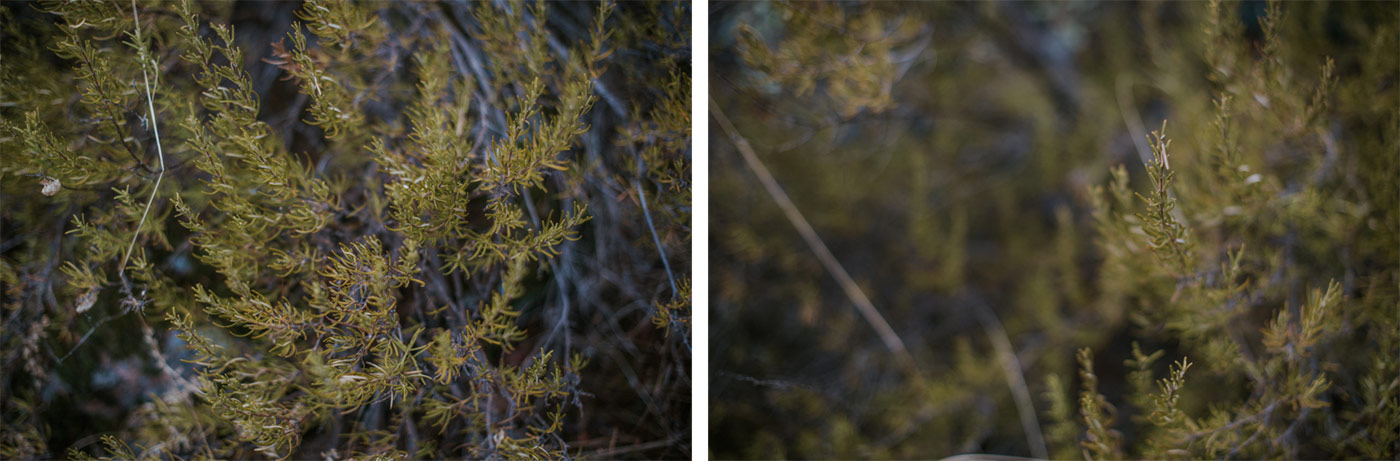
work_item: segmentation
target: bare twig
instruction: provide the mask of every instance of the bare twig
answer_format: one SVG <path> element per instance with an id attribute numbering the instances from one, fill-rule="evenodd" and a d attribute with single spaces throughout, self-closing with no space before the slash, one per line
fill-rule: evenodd
<path id="1" fill-rule="evenodd" d="M 156 197 L 160 183 L 166 170 L 160 139 L 156 114 L 154 109 L 152 92 L 145 60 L 149 58 L 149 54 L 143 47 L 140 65 L 143 73 L 143 78 L 150 117 L 149 119 L 153 132 L 159 160 L 159 167 L 157 178 L 150 197 L 127 250 L 119 266 L 118 276 L 125 282 L 124 270 L 128 261 L 137 239 Z M 133 16 L 135 23 L 135 42 L 139 47 L 141 43 L 140 21 L 135 0 L 132 0 Z"/>
<path id="2" fill-rule="evenodd" d="M 90 328 L 68 352 L 61 357 L 56 358 L 56 363 L 61 364 L 85 343 L 98 328 L 109 321 L 123 316 L 127 313 L 124 312 L 117 315 L 104 318 L 93 325 Z"/>
<path id="3" fill-rule="evenodd" d="M 1049 459 L 1049 455 L 1022 368 L 1003 325 L 990 307 L 978 300 L 974 300 L 975 312 L 993 347 L 1000 360 L 1015 402 L 1029 447 L 1034 457 L 1042 459 Z"/>
<path id="4" fill-rule="evenodd" d="M 1145 164 L 1151 163 L 1154 159 L 1151 150 L 1144 140 L 1148 134 L 1137 108 L 1132 102 L 1131 97 L 1132 82 L 1131 77 L 1119 75 L 1115 81 L 1115 93 L 1121 116 L 1130 132 L 1130 137 L 1133 141 L 1141 161 Z"/>
<path id="5" fill-rule="evenodd" d="M 672 301 L 679 293 L 678 288 L 664 248 L 655 227 L 647 204 L 647 200 L 641 180 L 644 174 L 644 160 L 634 146 L 633 151 L 637 164 L 637 176 L 634 180 L 634 185 L 638 193 L 644 217 L 660 256 L 668 278 L 672 292 Z"/>
<path id="6" fill-rule="evenodd" d="M 823 242 L 815 231 L 754 152 L 751 146 L 737 131 L 716 102 L 711 98 L 710 105 L 711 114 L 730 138 L 750 169 L 754 172 L 769 194 L 806 242 L 810 249 L 835 279 L 863 317 L 877 332 L 888 349 L 918 377 L 917 365 L 900 338 Z"/>
<path id="7" fill-rule="evenodd" d="M 661 447 L 665 447 L 673 445 L 677 440 L 675 437 L 664 439 L 627 446 L 619 447 L 611 447 L 584 454 L 581 458 L 602 458 L 615 457 L 619 455 L 648 450 Z"/>

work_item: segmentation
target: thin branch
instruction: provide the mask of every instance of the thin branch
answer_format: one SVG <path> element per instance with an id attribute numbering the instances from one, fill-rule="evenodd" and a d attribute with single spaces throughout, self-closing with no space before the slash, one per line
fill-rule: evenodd
<path id="1" fill-rule="evenodd" d="M 118 138 L 116 142 L 120 143 L 131 158 L 135 161 L 140 168 L 149 172 L 150 168 L 144 162 L 135 152 L 131 146 L 126 140 L 129 138 L 127 133 L 121 130 L 121 126 L 116 123 L 116 117 L 118 113 L 114 109 L 108 117 L 102 117 L 96 120 L 106 119 L 105 121 L 110 123 L 111 127 Z M 130 110 L 125 107 L 115 104 L 102 85 L 94 85 L 93 87 L 98 93 L 104 103 L 104 107 L 113 108 L 119 108 L 124 111 Z M 90 73 L 93 68 L 92 59 L 87 49 L 79 49 L 79 58 L 84 66 L 88 68 Z"/>
<path id="2" fill-rule="evenodd" d="M 655 227 L 647 204 L 647 200 L 641 180 L 644 174 L 644 161 L 642 157 L 633 145 L 632 149 L 637 163 L 637 176 L 634 180 L 634 185 L 639 195 L 639 200 L 641 204 L 644 217 L 664 266 L 672 292 L 672 301 L 680 294 L 668 259 L 664 248 Z"/>
<path id="3" fill-rule="evenodd" d="M 1143 164 L 1149 164 L 1154 160 L 1149 147 L 1144 141 L 1148 134 L 1137 109 L 1131 100 L 1132 83 L 1127 76 L 1119 76 L 1115 81 L 1115 94 L 1122 118 L 1130 132 L 1130 137 Z"/>
<path id="4" fill-rule="evenodd" d="M 995 351 L 999 357 L 1016 405 L 1027 441 L 1033 456 L 1040 459 L 1049 459 L 1049 455 L 1038 420 L 1022 367 L 1002 323 L 990 307 L 979 301 L 973 301 L 978 319 L 990 340 Z"/>
<path id="5" fill-rule="evenodd" d="M 672 446 L 677 440 L 676 437 L 669 438 L 622 447 L 611 447 L 606 449 L 602 449 L 589 453 L 584 454 L 579 458 L 602 458 L 615 457 L 619 455 L 648 450 L 656 448 Z"/>
<path id="6" fill-rule="evenodd" d="M 143 73 L 143 78 L 150 117 L 150 121 L 153 132 L 159 160 L 159 166 L 158 175 L 150 197 L 127 250 L 119 266 L 118 276 L 125 282 L 124 270 L 128 261 L 137 239 L 151 208 L 166 170 L 160 138 L 156 114 L 154 109 L 152 92 L 145 60 L 150 57 L 143 46 L 140 65 Z M 133 14 L 135 25 L 135 44 L 141 47 L 140 20 L 137 11 L 136 0 L 132 0 Z"/>
<path id="7" fill-rule="evenodd" d="M 61 364 L 82 346 L 100 326 L 111 320 L 124 316 L 127 312 L 123 312 L 120 314 L 104 318 L 92 326 L 66 354 L 56 359 L 56 363 Z"/>
<path id="8" fill-rule="evenodd" d="M 748 142 L 740 135 L 714 99 L 710 99 L 711 114 L 730 138 L 750 169 L 754 172 L 769 194 L 806 242 L 810 249 L 835 279 L 863 317 L 878 333 L 888 349 L 917 376 L 921 376 L 915 362 L 900 338 L 823 242 L 815 231 L 754 152 Z"/>

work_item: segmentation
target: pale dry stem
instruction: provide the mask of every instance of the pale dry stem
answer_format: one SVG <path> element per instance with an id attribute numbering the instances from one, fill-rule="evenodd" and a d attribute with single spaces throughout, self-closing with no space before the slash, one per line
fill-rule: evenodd
<path id="1" fill-rule="evenodd" d="M 125 281 L 124 271 L 137 239 L 155 199 L 164 174 L 166 170 L 160 138 L 157 119 L 153 103 L 153 97 L 145 60 L 140 63 L 143 74 L 143 80 L 149 112 L 149 119 L 154 136 L 160 166 L 155 184 L 142 215 L 141 219 L 124 256 L 119 266 L 118 275 Z M 135 0 L 132 0 L 133 16 L 135 23 L 135 36 L 137 45 L 141 42 L 140 21 Z"/>

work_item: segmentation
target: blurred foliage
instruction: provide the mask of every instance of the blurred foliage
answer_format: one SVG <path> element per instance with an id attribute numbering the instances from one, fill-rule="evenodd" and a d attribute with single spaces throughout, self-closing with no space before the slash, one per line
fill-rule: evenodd
<path id="1" fill-rule="evenodd" d="M 719 123 L 713 145 L 711 455 L 720 458 L 928 458 L 976 451 L 1026 455 L 1038 451 L 1020 416 L 1032 412 L 1052 458 L 1395 458 L 1400 451 L 1400 230 L 1400 12 L 1387 3 L 1210 2 L 718 3 L 711 6 L 711 96 L 898 333 L 918 363 L 918 375 L 908 375 L 840 291 L 744 163 Z M 1018 405 L 994 337 L 979 316 L 990 310 L 1004 325 L 1034 405 Z"/>
<path id="2" fill-rule="evenodd" d="M 3 304 L 0 458 L 440 458 L 686 457 L 689 451 L 689 163 L 689 6 L 683 3 L 363 2 L 312 0 L 297 3 L 53 2 L 0 4 L 0 209 L 0 282 Z"/>

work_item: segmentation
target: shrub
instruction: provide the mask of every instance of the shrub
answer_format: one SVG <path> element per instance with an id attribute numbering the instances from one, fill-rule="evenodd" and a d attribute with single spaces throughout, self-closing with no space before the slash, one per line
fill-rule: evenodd
<path id="1" fill-rule="evenodd" d="M 310 0 L 300 5 L 273 3 L 253 12 L 221 2 L 50 2 L 0 5 L 4 47 L 0 136 L 4 235 L 0 271 L 4 288 L 3 458 L 41 458 L 64 452 L 71 457 L 394 457 L 549 458 L 591 455 L 685 456 L 687 435 L 689 135 L 688 6 L 500 2 L 469 5 Z"/>
<path id="2" fill-rule="evenodd" d="M 1396 9 L 1357 3 L 1165 3 L 988 4 L 768 3 L 718 6 L 713 94 L 719 111 L 734 123 L 714 155 L 713 338 L 712 439 L 718 457 L 925 457 L 984 451 L 1063 458 L 1320 457 L 1392 458 L 1400 452 L 1400 316 L 1400 239 L 1398 37 Z M 736 153 L 746 141 L 790 196 L 798 209 L 907 346 L 916 366 L 907 368 L 827 278 L 827 271 L 791 226 Z"/>

